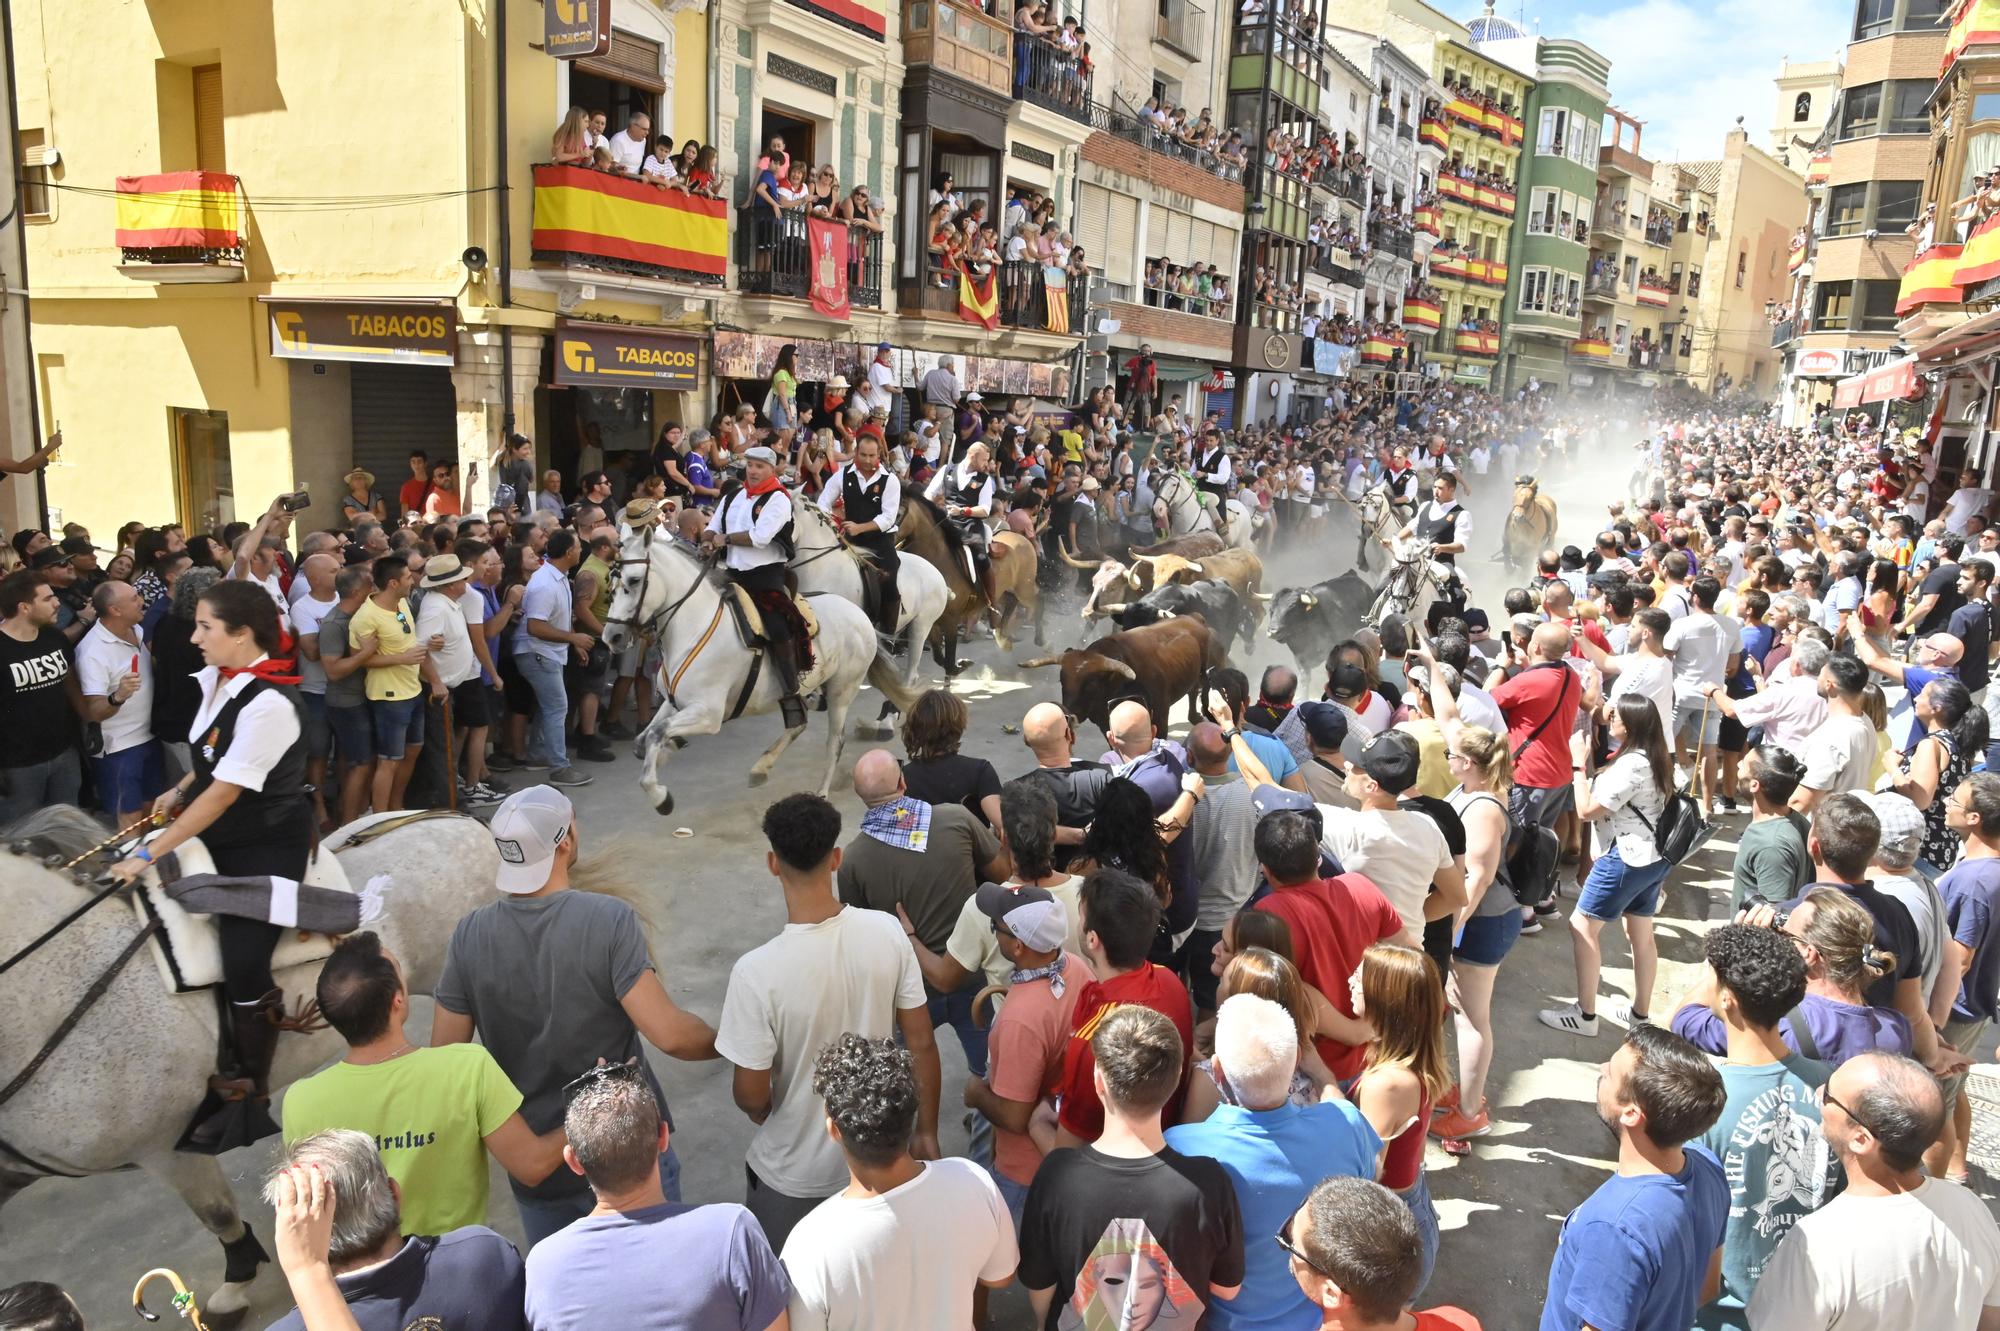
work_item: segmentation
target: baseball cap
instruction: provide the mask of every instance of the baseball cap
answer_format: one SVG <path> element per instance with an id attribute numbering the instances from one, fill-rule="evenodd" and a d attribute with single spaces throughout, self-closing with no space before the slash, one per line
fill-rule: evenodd
<path id="1" fill-rule="evenodd" d="M 66 563 L 67 557 L 59 546 L 47 546 L 29 557 L 27 563 L 29 569 L 40 570 Z"/>
<path id="2" fill-rule="evenodd" d="M 60 544 L 61 553 L 67 557 L 72 557 L 96 553 L 89 537 L 81 535 L 66 537 Z"/>
<path id="3" fill-rule="evenodd" d="M 886 341 L 882 341 L 877 344 L 876 351 L 889 351 L 893 349 L 892 344 Z"/>
<path id="4" fill-rule="evenodd" d="M 1358 697 L 1364 695 L 1369 689 L 1366 673 L 1351 662 L 1342 662 L 1332 670 L 1329 682 L 1329 692 L 1339 697 Z"/>
<path id="5" fill-rule="evenodd" d="M 1349 731 L 1347 716 L 1339 706 L 1329 702 L 1310 701 L 1299 704 L 1296 710 L 1313 746 L 1324 749 L 1339 748 L 1345 741 Z"/>
<path id="6" fill-rule="evenodd" d="M 1876 815 L 1881 827 L 1881 837 L 1877 852 L 1877 858 L 1899 863 L 1916 858 L 1921 849 L 1926 829 L 1924 815 L 1907 797 L 1891 792 L 1862 792 L 1856 793 Z"/>
<path id="7" fill-rule="evenodd" d="M 1274 785 L 1260 784 L 1251 789 L 1251 800 L 1254 812 L 1259 819 L 1276 812 L 1295 812 L 1307 814 L 1317 823 L 1320 817 L 1316 803 L 1309 794 Z"/>
<path id="8" fill-rule="evenodd" d="M 979 910 L 991 920 L 1004 925 L 1013 936 L 1033 952 L 1047 952 L 1061 948 L 1067 935 L 1068 921 L 1066 908 L 1045 889 L 1029 885 L 1022 886 L 985 883 L 978 888 L 975 899 Z"/>
<path id="9" fill-rule="evenodd" d="M 1416 741 L 1406 734 L 1395 731 L 1385 731 L 1372 739 L 1361 751 L 1357 765 L 1384 790 L 1393 795 L 1401 795 L 1416 783 L 1419 767 L 1419 753 Z"/>
<path id="10" fill-rule="evenodd" d="M 531 894 L 546 885 L 557 849 L 569 832 L 574 818 L 572 802 L 555 788 L 544 784 L 526 788 L 508 797 L 494 813 L 488 825 L 501 859 L 495 885 L 501 892 L 517 895 Z"/>

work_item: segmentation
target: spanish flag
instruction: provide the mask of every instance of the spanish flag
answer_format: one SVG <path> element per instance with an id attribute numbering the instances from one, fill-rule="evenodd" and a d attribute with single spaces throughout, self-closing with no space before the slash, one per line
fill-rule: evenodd
<path id="1" fill-rule="evenodd" d="M 1957 0 L 1940 67 L 1940 75 L 1949 69 L 1969 46 L 2000 44 L 2000 0 Z"/>
<path id="2" fill-rule="evenodd" d="M 1922 304 L 1933 303 L 1957 304 L 1961 299 L 1961 291 L 1955 279 L 1963 247 L 1956 245 L 1934 246 L 1912 262 L 1902 277 L 1895 313 L 1902 315 Z"/>
<path id="3" fill-rule="evenodd" d="M 1368 364 L 1385 365 L 1390 363 L 1397 348 L 1394 342 L 1378 335 L 1371 335 L 1361 343 L 1360 354 L 1361 361 Z"/>
<path id="4" fill-rule="evenodd" d="M 1441 321 L 1441 309 L 1436 303 L 1410 298 L 1403 303 L 1403 321 L 1406 326 L 1434 332 L 1439 328 Z"/>
<path id="5" fill-rule="evenodd" d="M 991 271 L 976 280 L 967 270 L 961 269 L 959 288 L 959 314 L 962 319 L 981 325 L 990 331 L 997 330 L 999 323 L 999 304 L 996 275 Z"/>
<path id="6" fill-rule="evenodd" d="M 1441 150 L 1448 149 L 1448 128 L 1442 120 L 1426 119 L 1421 122 L 1419 129 L 1419 137 L 1421 141 Z"/>
<path id="7" fill-rule="evenodd" d="M 580 167 L 536 164 L 533 168 L 534 194 L 531 245 L 536 252 L 596 255 L 721 281 L 726 275 L 728 236 L 726 201 L 653 187 L 634 179 Z"/>
<path id="8" fill-rule="evenodd" d="M 1970 287 L 2000 275 L 2000 213 L 1981 225 L 1963 246 L 1951 280 L 1959 287 Z"/>
<path id="9" fill-rule="evenodd" d="M 203 249 L 236 249 L 242 245 L 242 208 L 237 177 L 221 172 L 192 171 L 116 178 L 116 245 L 126 249 L 198 248 Z"/>

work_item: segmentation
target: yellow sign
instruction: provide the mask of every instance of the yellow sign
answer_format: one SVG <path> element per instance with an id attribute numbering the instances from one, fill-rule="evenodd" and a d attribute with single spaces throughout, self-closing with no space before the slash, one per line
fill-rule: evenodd
<path id="1" fill-rule="evenodd" d="M 272 354 L 278 358 L 447 365 L 456 363 L 455 310 L 449 305 L 265 299 L 269 308 Z"/>
<path id="2" fill-rule="evenodd" d="M 698 382 L 700 342 L 693 338 L 646 329 L 611 325 L 570 323 L 562 326 L 558 333 L 555 384 L 562 386 L 633 387 L 678 391 L 692 390 Z"/>

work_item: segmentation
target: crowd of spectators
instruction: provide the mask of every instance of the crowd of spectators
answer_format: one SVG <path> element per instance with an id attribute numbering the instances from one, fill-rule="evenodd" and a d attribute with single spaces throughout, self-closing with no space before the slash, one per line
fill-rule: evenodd
<path id="1" fill-rule="evenodd" d="M 623 130 L 607 138 L 607 112 L 572 106 L 552 137 L 549 160 L 553 164 L 585 167 L 640 180 L 664 190 L 673 190 L 708 198 L 720 197 L 717 148 L 689 139 L 677 149 L 671 136 L 651 136 L 651 117 L 643 111 L 634 111 Z"/>

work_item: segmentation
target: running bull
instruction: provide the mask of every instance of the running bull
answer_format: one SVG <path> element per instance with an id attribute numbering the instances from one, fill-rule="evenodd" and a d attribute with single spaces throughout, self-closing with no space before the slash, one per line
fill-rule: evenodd
<path id="1" fill-rule="evenodd" d="M 1350 637 L 1361 625 L 1379 589 L 1351 570 L 1306 588 L 1288 588 L 1276 594 L 1269 607 L 1268 636 L 1289 648 L 1298 662 L 1301 681 L 1310 680 L 1314 671 L 1322 668 L 1334 645 Z"/>
<path id="2" fill-rule="evenodd" d="M 1159 587 L 1133 602 L 1105 604 L 1099 608 L 1122 629 L 1134 629 L 1182 616 L 1197 615 L 1208 625 L 1225 651 L 1240 637 L 1248 647 L 1255 627 L 1255 601 L 1245 601 L 1236 588 L 1225 582 L 1209 580 L 1186 585 L 1175 584 Z"/>
<path id="3" fill-rule="evenodd" d="M 1023 670 L 1060 665 L 1062 705 L 1068 716 L 1108 731 L 1109 712 L 1116 703 L 1133 697 L 1145 702 L 1163 729 L 1174 699 L 1186 697 L 1191 722 L 1200 722 L 1200 688 L 1206 670 L 1226 663 L 1222 640 L 1203 620 L 1189 615 L 1102 637 L 1083 647 L 1019 663 Z"/>

